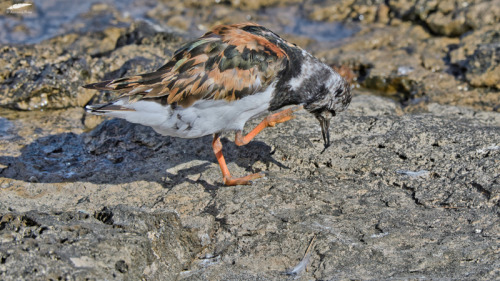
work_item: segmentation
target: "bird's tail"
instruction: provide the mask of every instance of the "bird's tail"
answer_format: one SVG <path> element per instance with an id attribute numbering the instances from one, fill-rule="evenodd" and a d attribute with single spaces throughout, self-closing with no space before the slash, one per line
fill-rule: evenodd
<path id="1" fill-rule="evenodd" d="M 135 111 L 135 110 L 129 107 L 123 106 L 124 104 L 122 99 L 116 101 L 108 103 L 103 104 L 99 104 L 89 105 L 85 106 L 85 110 L 90 113 L 98 115 L 105 115 L 108 113 L 119 111 Z"/>

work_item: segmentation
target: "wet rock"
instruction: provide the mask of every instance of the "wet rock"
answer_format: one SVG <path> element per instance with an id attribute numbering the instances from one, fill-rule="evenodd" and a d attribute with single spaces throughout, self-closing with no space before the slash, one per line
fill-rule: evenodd
<path id="1" fill-rule="evenodd" d="M 387 99 L 358 94 L 347 112 L 335 117 L 331 125 L 332 146 L 323 153 L 321 133 L 315 118 L 306 112 L 298 112 L 296 119 L 265 130 L 254 141 L 240 148 L 223 138 L 224 152 L 232 173 L 237 176 L 260 170 L 268 171 L 267 178 L 257 181 L 251 186 L 227 187 L 221 185 L 220 171 L 210 147 L 211 137 L 188 140 L 158 136 L 152 129 L 116 120 L 107 121 L 90 133 L 78 134 L 61 133 L 33 139 L 32 143 L 9 158 L 1 156 L 0 163 L 7 167 L 0 172 L 0 211 L 1 217 L 0 276 L 32 279 L 42 275 L 67 278 L 132 279 L 149 278 L 153 279 L 208 280 L 258 278 L 264 280 L 283 279 L 283 273 L 300 263 L 312 239 L 316 237 L 305 269 L 298 277 L 308 279 L 349 278 L 417 278 L 494 279 L 498 276 L 499 260 L 496 253 L 499 229 L 497 218 L 500 196 L 498 176 L 500 114 L 431 103 L 425 113 L 403 116 L 399 104 Z M 75 154 L 81 160 L 74 162 L 80 169 L 73 169 L 71 165 L 51 168 L 50 162 L 57 154 L 62 164 Z M 123 155 L 124 161 L 117 163 L 107 160 L 108 155 Z M 59 175 L 73 171 L 79 175 L 67 180 Z M 39 183 L 28 183 L 29 176 L 36 176 Z M 260 121 L 255 119 L 248 128 Z"/>
<path id="2" fill-rule="evenodd" d="M 467 61 L 466 67 L 468 71 L 466 75 L 467 79 L 473 86 L 480 87 L 482 86 L 493 87 L 500 89 L 500 42 L 493 44 L 481 44 Z"/>
<path id="3" fill-rule="evenodd" d="M 462 37 L 459 43 L 454 47 L 450 53 L 450 62 L 464 68 L 467 62 L 467 58 L 473 55 L 477 47 L 482 44 L 493 44 L 498 43 L 499 39 L 498 31 L 499 25 L 494 25 L 481 28 L 472 32 L 470 32 Z"/>
<path id="4" fill-rule="evenodd" d="M 48 40 L 36 45 L 14 46 L 4 46 L 0 51 L 3 55 L 0 59 L 0 93 L 1 97 L 0 106 L 17 109 L 27 110 L 42 109 L 60 109 L 74 106 L 83 107 L 97 92 L 81 88 L 82 85 L 104 79 L 112 79 L 121 77 L 128 74 L 131 69 L 134 74 L 149 71 L 160 66 L 172 53 L 179 41 L 179 35 L 165 31 L 157 31 L 147 24 L 139 23 L 128 30 L 111 27 L 101 32 L 84 35 L 68 34 Z M 99 102 L 102 96 L 98 96 L 93 102 Z"/>
<path id="5" fill-rule="evenodd" d="M 408 25 L 403 25 L 398 27 L 393 27 L 366 29 L 362 31 L 355 37 L 348 40 L 338 48 L 324 52 L 318 52 L 319 56 L 334 64 L 347 65 L 358 73 L 358 81 L 363 87 L 381 92 L 389 96 L 397 97 L 400 101 L 404 101 L 416 98 L 418 84 L 428 72 L 421 59 L 426 55 L 433 54 L 432 59 L 442 61 L 445 53 L 442 40 L 438 45 L 422 28 Z M 433 66 L 438 68 L 440 64 Z"/>
<path id="6" fill-rule="evenodd" d="M 119 38 L 125 31 L 125 28 L 114 27 L 110 27 L 100 31 L 98 31 L 85 34 L 70 33 L 44 41 L 40 43 L 42 46 L 51 45 L 56 55 L 62 55 L 66 53 L 69 53 L 75 56 L 85 54 L 94 57 L 99 57 L 105 55 L 115 49 Z M 50 57 L 45 57 L 48 59 L 57 59 L 57 57 L 54 58 Z"/>
<path id="7" fill-rule="evenodd" d="M 323 58 L 331 65 L 347 65 L 356 73 L 357 81 L 362 87 L 376 91 L 382 95 L 394 98 L 406 106 L 414 107 L 420 103 L 436 102 L 444 104 L 471 106 L 485 110 L 493 110 L 498 107 L 498 68 L 500 64 L 496 58 L 497 46 L 496 26 L 488 26 L 461 38 L 434 37 L 421 27 L 403 23 L 396 26 L 379 27 L 375 26 L 361 30 L 356 36 L 346 40 L 338 47 L 333 49 L 316 51 L 316 55 Z"/>
<path id="8" fill-rule="evenodd" d="M 451 63 L 455 65 L 465 73 L 465 77 L 473 87 L 490 87 L 500 89 L 499 83 L 500 77 L 498 76 L 500 64 L 498 57 L 500 49 L 500 31 L 499 33 L 500 24 L 485 27 L 468 34 L 461 39 L 460 43 L 450 54 Z"/>
<path id="9" fill-rule="evenodd" d="M 498 24 L 500 21 L 500 1 L 496 0 L 490 1 L 482 1 L 474 2 L 474 5 L 470 5 L 470 8 L 466 11 L 465 15 L 467 24 L 473 29 L 478 29 L 490 25 Z M 470 2 L 461 2 L 462 6 L 465 6 L 465 4 Z"/>
<path id="10" fill-rule="evenodd" d="M 116 42 L 115 49 L 123 46 L 132 44 L 137 45 L 152 45 L 165 51 L 165 55 L 171 55 L 171 51 L 174 45 L 182 43 L 181 39 L 185 41 L 187 38 L 184 34 L 177 32 L 169 26 L 160 26 L 148 21 L 137 21 L 132 23 L 125 33 L 120 36 Z"/>
<path id="11" fill-rule="evenodd" d="M 439 35 L 452 36 L 459 36 L 471 30 L 485 26 L 494 24 L 499 22 L 500 6 L 500 1 L 496 0 L 488 1 L 483 1 L 479 0 L 473 1 L 451 0 L 441 1 L 418 1 L 396 0 L 392 0 L 387 2 L 391 10 L 393 17 L 411 21 L 420 21 L 434 33 Z"/>
<path id="12" fill-rule="evenodd" d="M 308 14 L 311 19 L 319 21 L 342 21 L 349 22 L 353 21 L 367 23 L 386 23 L 397 24 L 402 20 L 420 24 L 424 27 L 429 29 L 433 34 L 449 36 L 459 36 L 469 31 L 485 26 L 491 25 L 499 22 L 500 6 L 499 0 L 485 1 L 478 0 L 474 1 L 460 1 L 456 0 L 436 1 L 419 1 L 397 0 L 383 1 L 375 0 L 327 1 L 311 1 L 307 5 Z"/>
<path id="13" fill-rule="evenodd" d="M 298 0 L 266 0 L 248 1 L 234 0 L 230 0 L 231 6 L 234 7 L 242 9 L 255 10 L 265 7 L 280 5 L 291 5 L 302 2 Z"/>
<path id="14" fill-rule="evenodd" d="M 314 20 L 321 21 L 356 21 L 370 23 L 376 22 L 387 23 L 389 19 L 389 11 L 388 7 L 385 3 L 385 1 L 375 0 L 354 0 L 352 1 L 311 1 L 311 10 L 309 14 L 309 17 Z"/>
<path id="15" fill-rule="evenodd" d="M 457 1 L 450 0 L 440 2 L 434 7 L 429 7 L 430 9 L 434 8 L 436 10 L 427 15 L 425 19 L 429 29 L 435 33 L 443 35 L 452 36 L 457 36 L 462 34 L 468 31 L 470 27 L 466 25 L 466 18 L 463 12 L 461 12 L 460 8 L 455 7 Z"/>
<path id="16" fill-rule="evenodd" d="M 3 69 L 0 80 L 0 94 L 2 97 L 0 105 L 11 108 L 27 110 L 45 108 L 63 108 L 76 105 L 75 103 L 81 98 L 78 89 L 81 85 L 81 81 L 87 80 L 90 76 L 89 57 L 75 57 L 67 53 L 63 55 L 51 54 L 50 50 L 41 46 L 34 47 L 30 46 L 21 46 L 19 47 L 5 47 L 0 51 L 4 54 L 0 60 L 0 65 Z"/>

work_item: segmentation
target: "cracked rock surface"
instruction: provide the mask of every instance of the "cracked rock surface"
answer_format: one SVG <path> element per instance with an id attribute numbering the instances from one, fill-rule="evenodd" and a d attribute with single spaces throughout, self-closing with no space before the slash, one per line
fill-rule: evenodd
<path id="1" fill-rule="evenodd" d="M 10 146 L 11 156 L 1 156 L 0 211 L 0 275 L 2 279 L 65 278 L 129 279 L 201 280 L 246 279 L 274 280 L 293 277 L 284 274 L 299 264 L 312 238 L 316 236 L 307 265 L 296 277 L 321 280 L 343 278 L 368 279 L 405 278 L 454 279 L 469 278 L 491 280 L 499 276 L 499 258 L 500 142 L 500 114 L 431 103 L 428 113 L 401 116 L 399 106 L 391 100 L 358 94 L 347 112 L 336 117 L 332 123 L 332 145 L 323 154 L 320 129 L 314 117 L 301 111 L 296 119 L 266 130 L 248 145 L 239 148 L 231 142 L 232 135 L 222 141 L 231 171 L 236 175 L 262 170 L 269 172 L 267 178 L 256 181 L 252 186 L 225 187 L 221 185 L 220 171 L 210 150 L 210 137 L 191 140 L 161 137 L 149 128 L 109 119 L 89 133 L 47 132 L 16 151 L 14 146 L 2 139 L 2 146 Z M 18 119 L 12 126 L 21 126 L 26 120 Z M 28 140 L 29 136 L 18 135 L 13 138 Z"/>
<path id="2" fill-rule="evenodd" d="M 324 0 L 192 1 L 102 0 L 98 2 L 35 1 L 27 14 L 5 14 L 10 2 L 0 3 L 0 159 L 0 280 L 389 280 L 500 280 L 500 121 L 499 0 L 410 1 L 406 0 Z M 247 145 L 238 148 L 229 134 L 222 138 L 223 150 L 231 173 L 236 176 L 263 171 L 268 175 L 249 186 L 225 187 L 211 145 L 211 135 L 193 140 L 159 136 L 151 128 L 83 113 L 85 104 L 109 101 L 114 96 L 81 88 L 84 84 L 146 72 L 158 68 L 184 43 L 204 33 L 211 25 L 254 20 L 306 49 L 351 79 L 355 95 L 349 109 L 332 119 L 331 146 L 324 153 L 320 127 L 315 118 L 302 110 L 294 120 L 266 129 Z M 262 117 L 247 123 L 247 130 L 258 124 Z"/>

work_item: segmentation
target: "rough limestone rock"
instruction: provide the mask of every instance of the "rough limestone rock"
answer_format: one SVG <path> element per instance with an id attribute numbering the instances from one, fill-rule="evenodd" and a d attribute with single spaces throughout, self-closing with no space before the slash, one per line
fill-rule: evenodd
<path id="1" fill-rule="evenodd" d="M 435 34 L 447 36 L 460 36 L 471 30 L 498 23 L 500 22 L 500 0 L 459 0 L 427 1 L 390 0 L 388 4 L 393 18 L 412 21 L 419 21 L 425 26 L 429 28 Z"/>
<path id="2" fill-rule="evenodd" d="M 0 17 L 2 42 L 30 44 L 0 45 L 0 271 L 0 280 L 312 280 L 365 279 L 500 280 L 500 115 L 499 90 L 499 0 L 410 1 L 406 0 L 321 0 L 197 1 L 119 2 L 99 4 L 56 1 L 36 2 L 32 14 Z M 255 20 L 316 54 L 319 58 L 349 74 L 355 82 L 355 96 L 349 109 L 331 121 L 332 146 L 323 151 L 320 128 L 314 117 L 302 111 L 291 121 L 263 131 L 249 145 L 237 147 L 231 134 L 221 140 L 230 171 L 237 176 L 264 170 L 268 175 L 251 186 L 223 187 L 220 171 L 210 146 L 211 136 L 192 140 L 159 136 L 151 128 L 84 114 L 83 105 L 112 99 L 110 95 L 80 88 L 84 84 L 153 70 L 163 64 L 181 44 L 204 33 L 211 25 Z M 391 96 L 392 100 L 364 94 L 368 92 Z M 248 130 L 262 120 L 258 118 L 246 125 Z M 0 14 L 11 4 L 3 3 Z"/>
<path id="3" fill-rule="evenodd" d="M 75 122 L 73 133 L 68 132 L 74 123 L 67 122 L 68 129 L 41 131 L 37 137 L 22 132 L 15 136 L 0 139 L 1 146 L 11 148 L 0 157 L 0 280 L 53 278 L 58 279 L 109 279 L 217 280 L 336 279 L 410 279 L 414 278 L 491 280 L 500 277 L 499 235 L 500 179 L 500 114 L 456 107 L 431 104 L 427 113 L 404 115 L 398 105 L 386 99 L 358 94 L 347 112 L 336 117 L 332 123 L 332 146 L 323 152 L 320 129 L 314 117 L 302 111 L 294 120 L 263 131 L 254 141 L 243 147 L 234 146 L 231 135 L 222 141 L 231 172 L 237 175 L 263 170 L 269 175 L 250 186 L 226 187 L 221 184 L 221 176 L 210 146 L 211 137 L 191 140 L 158 136 L 150 128 L 110 119 L 86 134 Z M 9 125 L 14 131 L 25 122 L 31 122 L 33 127 L 51 124 L 21 118 Z M 64 119 L 80 119 L 82 111 L 74 111 Z M 15 146 L 13 142 L 28 144 Z"/>
<path id="4" fill-rule="evenodd" d="M 461 38 L 434 37 L 430 33 L 420 26 L 407 23 L 401 23 L 395 26 L 372 26 L 364 28 L 353 37 L 346 39 L 335 48 L 314 50 L 317 55 L 325 59 L 329 65 L 346 65 L 353 69 L 357 76 L 357 82 L 364 88 L 377 91 L 381 95 L 391 97 L 401 102 L 405 105 L 410 105 L 406 110 L 411 110 L 413 104 L 423 104 L 434 103 L 466 106 L 470 106 L 484 110 L 497 110 L 500 106 L 498 83 L 500 62 L 498 58 L 499 47 L 498 40 L 498 25 L 486 27 L 472 32 Z"/>
<path id="5" fill-rule="evenodd" d="M 9 108 L 25 110 L 58 109 L 85 105 L 93 98 L 95 103 L 102 97 L 94 91 L 83 89 L 81 85 L 104 79 L 112 79 L 124 76 L 151 71 L 161 66 L 165 59 L 171 56 L 173 52 L 179 45 L 181 40 L 185 40 L 180 34 L 168 29 L 160 30 L 145 22 L 138 21 L 131 25 L 128 29 L 111 27 L 99 32 L 93 32 L 83 35 L 73 33 L 59 36 L 35 45 L 1 46 L 0 69 L 0 106 Z"/>

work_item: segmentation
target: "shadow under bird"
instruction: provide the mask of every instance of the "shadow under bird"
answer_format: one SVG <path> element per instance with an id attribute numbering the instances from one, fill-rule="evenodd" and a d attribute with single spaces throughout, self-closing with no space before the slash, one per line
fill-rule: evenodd
<path id="1" fill-rule="evenodd" d="M 222 153 L 220 134 L 224 132 L 235 131 L 235 144 L 239 146 L 249 143 L 261 130 L 289 120 L 294 117 L 293 112 L 303 108 L 314 115 L 320 124 L 326 150 L 330 143 L 329 128 L 331 118 L 347 108 L 351 100 L 350 86 L 338 73 L 301 48 L 283 39 L 275 33 L 260 25 L 251 23 L 215 26 L 208 33 L 178 49 L 168 63 L 153 72 L 86 85 L 85 88 L 102 90 L 117 91 L 121 94 L 118 99 L 106 104 L 89 105 L 85 108 L 91 113 L 106 115 L 125 119 L 130 122 L 142 124 L 151 127 L 160 134 L 185 138 L 195 138 L 213 134 L 212 146 L 223 175 L 223 182 L 227 185 L 249 184 L 252 180 L 262 177 L 264 173 L 257 173 L 238 178 L 231 176 Z M 262 122 L 246 135 L 241 134 L 245 124 L 252 117 L 282 109 L 287 106 L 292 106 L 277 113 L 268 115 Z"/>

